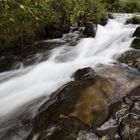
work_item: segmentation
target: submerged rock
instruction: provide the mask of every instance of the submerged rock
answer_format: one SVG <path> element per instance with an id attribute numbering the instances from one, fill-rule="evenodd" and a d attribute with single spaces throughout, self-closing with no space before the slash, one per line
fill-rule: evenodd
<path id="1" fill-rule="evenodd" d="M 133 37 L 140 37 L 140 26 L 138 27 L 137 27 L 133 35 Z"/>
<path id="2" fill-rule="evenodd" d="M 94 75 L 96 75 L 94 70 L 92 68 L 88 67 L 87 68 L 79 69 L 79 70 L 75 72 L 73 76 L 75 80 L 84 80 L 91 79 L 95 79 L 96 76 Z"/>

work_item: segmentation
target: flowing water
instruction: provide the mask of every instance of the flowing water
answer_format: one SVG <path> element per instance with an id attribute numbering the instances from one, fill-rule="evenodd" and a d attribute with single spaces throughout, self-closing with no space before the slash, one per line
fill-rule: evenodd
<path id="1" fill-rule="evenodd" d="M 31 66 L 27 68 L 14 71 L 10 71 L 0 74 L 0 139 L 4 135 L 8 134 L 10 128 L 12 124 L 12 119 L 14 122 L 14 117 L 29 112 L 33 117 L 36 112 L 39 105 L 44 101 L 43 98 L 48 99 L 50 95 L 60 87 L 65 84 L 74 79 L 71 77 L 74 72 L 80 68 L 87 67 L 93 67 L 99 74 L 98 69 L 104 65 L 107 67 L 112 67 L 117 61 L 118 56 L 127 51 L 133 49 L 130 46 L 133 40 L 132 35 L 136 28 L 137 27 L 125 27 L 121 21 L 117 18 L 114 20 L 109 20 L 106 26 L 102 26 L 98 25 L 97 33 L 95 38 L 85 38 L 80 40 L 76 46 L 72 46 L 64 45 L 60 47 L 54 49 L 50 51 L 49 58 L 45 61 L 35 66 Z M 18 139 L 19 140 L 23 139 L 22 136 L 13 136 L 10 140 L 14 140 Z M 23 135 L 20 133 L 26 133 L 22 131 L 15 135 Z"/>

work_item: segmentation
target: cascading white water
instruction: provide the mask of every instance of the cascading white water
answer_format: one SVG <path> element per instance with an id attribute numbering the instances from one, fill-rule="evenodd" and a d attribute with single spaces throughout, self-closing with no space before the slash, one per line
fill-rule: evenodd
<path id="1" fill-rule="evenodd" d="M 21 106 L 33 100 L 42 96 L 48 96 L 55 91 L 60 87 L 66 83 L 72 80 L 71 76 L 77 69 L 89 66 L 96 69 L 96 65 L 101 64 L 105 64 L 109 65 L 116 61 L 116 58 L 121 54 L 130 49 L 130 45 L 133 39 L 131 36 L 135 29 L 136 28 L 126 28 L 121 24 L 113 20 L 109 20 L 107 25 L 103 27 L 99 25 L 98 28 L 97 33 L 95 38 L 86 38 L 81 40 L 77 46 L 73 47 L 67 46 L 63 46 L 52 50 L 50 54 L 49 59 L 29 69 L 24 69 L 0 74 L 0 82 L 1 80 L 0 89 L 0 118 L 10 114 L 16 109 Z M 13 77 L 3 81 L 3 83 L 1 79 L 7 75 L 11 75 L 18 73 L 18 76 L 13 76 Z"/>

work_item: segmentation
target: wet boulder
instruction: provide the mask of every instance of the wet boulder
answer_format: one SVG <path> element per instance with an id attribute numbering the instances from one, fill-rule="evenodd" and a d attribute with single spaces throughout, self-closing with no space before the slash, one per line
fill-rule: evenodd
<path id="1" fill-rule="evenodd" d="M 91 79 L 95 79 L 96 75 L 94 70 L 92 68 L 88 67 L 82 69 L 80 69 L 75 72 L 73 76 L 75 80 L 84 80 Z"/>
<path id="2" fill-rule="evenodd" d="M 129 107 L 129 111 L 123 118 L 122 120 L 121 118 L 121 122 L 119 127 L 119 131 L 122 139 L 133 140 L 139 140 L 140 138 L 140 126 L 139 128 L 140 124 L 140 86 L 138 86 L 138 87 L 131 91 L 128 96 L 125 97 L 124 100 L 128 107 Z"/>
<path id="3" fill-rule="evenodd" d="M 140 51 L 138 50 L 131 50 L 133 51 L 128 51 L 121 55 L 118 59 L 119 62 L 124 63 L 133 68 L 137 68 L 135 69 L 140 70 Z"/>
<path id="4" fill-rule="evenodd" d="M 85 124 L 81 121 L 77 119 L 74 117 L 69 117 L 67 118 L 61 118 L 55 121 L 55 123 L 51 125 L 45 130 L 41 133 L 43 134 L 38 137 L 38 140 L 58 140 L 56 139 L 63 140 L 76 140 L 78 136 L 80 131 L 85 130 L 89 131 L 89 126 Z"/>
<path id="5" fill-rule="evenodd" d="M 138 27 L 137 27 L 133 35 L 133 37 L 140 37 L 140 26 Z"/>
<path id="6" fill-rule="evenodd" d="M 134 39 L 131 45 L 132 48 L 136 49 L 140 49 L 140 38 L 138 37 Z"/>
<path id="7" fill-rule="evenodd" d="M 63 34 L 62 40 L 63 40 L 70 44 L 71 45 L 76 45 L 81 38 L 81 34 L 77 31 L 78 32 L 72 32 L 65 34 Z"/>
<path id="8" fill-rule="evenodd" d="M 140 86 L 139 86 L 135 88 L 131 91 L 131 92 L 120 100 L 110 105 L 108 109 L 108 118 L 96 131 L 98 137 L 102 139 L 101 140 L 105 138 L 108 140 L 139 140 L 140 138 L 140 117 L 139 119 L 140 113 Z"/>
<path id="9" fill-rule="evenodd" d="M 86 131 L 92 126 L 93 130 L 104 122 L 106 118 L 106 108 L 108 103 L 110 103 L 114 96 L 116 96 L 117 92 L 116 85 L 115 87 L 114 83 L 107 79 L 99 77 L 95 80 L 77 80 L 70 83 L 61 88 L 53 94 L 52 95 L 48 101 L 47 101 L 40 107 L 38 115 L 35 118 L 33 122 L 33 129 L 29 136 L 27 140 L 32 140 L 34 136 L 38 136 L 37 140 L 55 140 L 57 135 L 58 138 L 59 136 L 59 140 L 75 140 L 81 130 Z"/>
<path id="10" fill-rule="evenodd" d="M 85 24 L 85 28 L 83 32 L 84 35 L 88 37 L 95 37 L 96 33 L 97 26 L 92 23 L 93 22 L 89 22 Z"/>
<path id="11" fill-rule="evenodd" d="M 131 18 L 126 21 L 126 24 L 140 24 L 140 16 L 135 16 Z"/>
<path id="12" fill-rule="evenodd" d="M 138 37 L 136 37 L 133 41 L 131 45 L 131 47 L 135 49 L 135 50 L 128 51 L 121 55 L 118 59 L 118 61 L 124 63 L 133 68 L 135 68 L 140 71 L 140 38 Z"/>

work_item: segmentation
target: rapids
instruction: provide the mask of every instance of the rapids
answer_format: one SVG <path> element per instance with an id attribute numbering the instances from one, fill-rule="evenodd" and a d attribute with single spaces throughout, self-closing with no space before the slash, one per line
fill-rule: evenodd
<path id="1" fill-rule="evenodd" d="M 43 102 L 43 98 L 48 99 L 50 95 L 60 87 L 69 82 L 73 80 L 72 75 L 74 72 L 80 68 L 87 67 L 93 67 L 97 71 L 100 66 L 104 65 L 108 67 L 113 66 L 117 62 L 117 58 L 123 53 L 127 51 L 133 49 L 130 46 L 133 40 L 132 35 L 136 27 L 125 27 L 124 24 L 119 21 L 110 19 L 106 26 L 98 25 L 97 33 L 95 38 L 85 38 L 80 40 L 76 46 L 72 46 L 64 45 L 60 47 L 54 49 L 50 51 L 49 58 L 45 61 L 35 66 L 32 66 L 18 70 L 11 71 L 5 72 L 0 74 L 0 122 L 1 124 L 9 118 L 10 119 L 14 113 L 22 111 L 22 107 L 26 106 L 35 100 L 40 99 L 40 101 L 36 106 L 32 105 L 30 109 L 33 113 L 34 108 L 37 108 Z M 0 134 L 5 130 L 1 126 L 0 130 Z"/>

